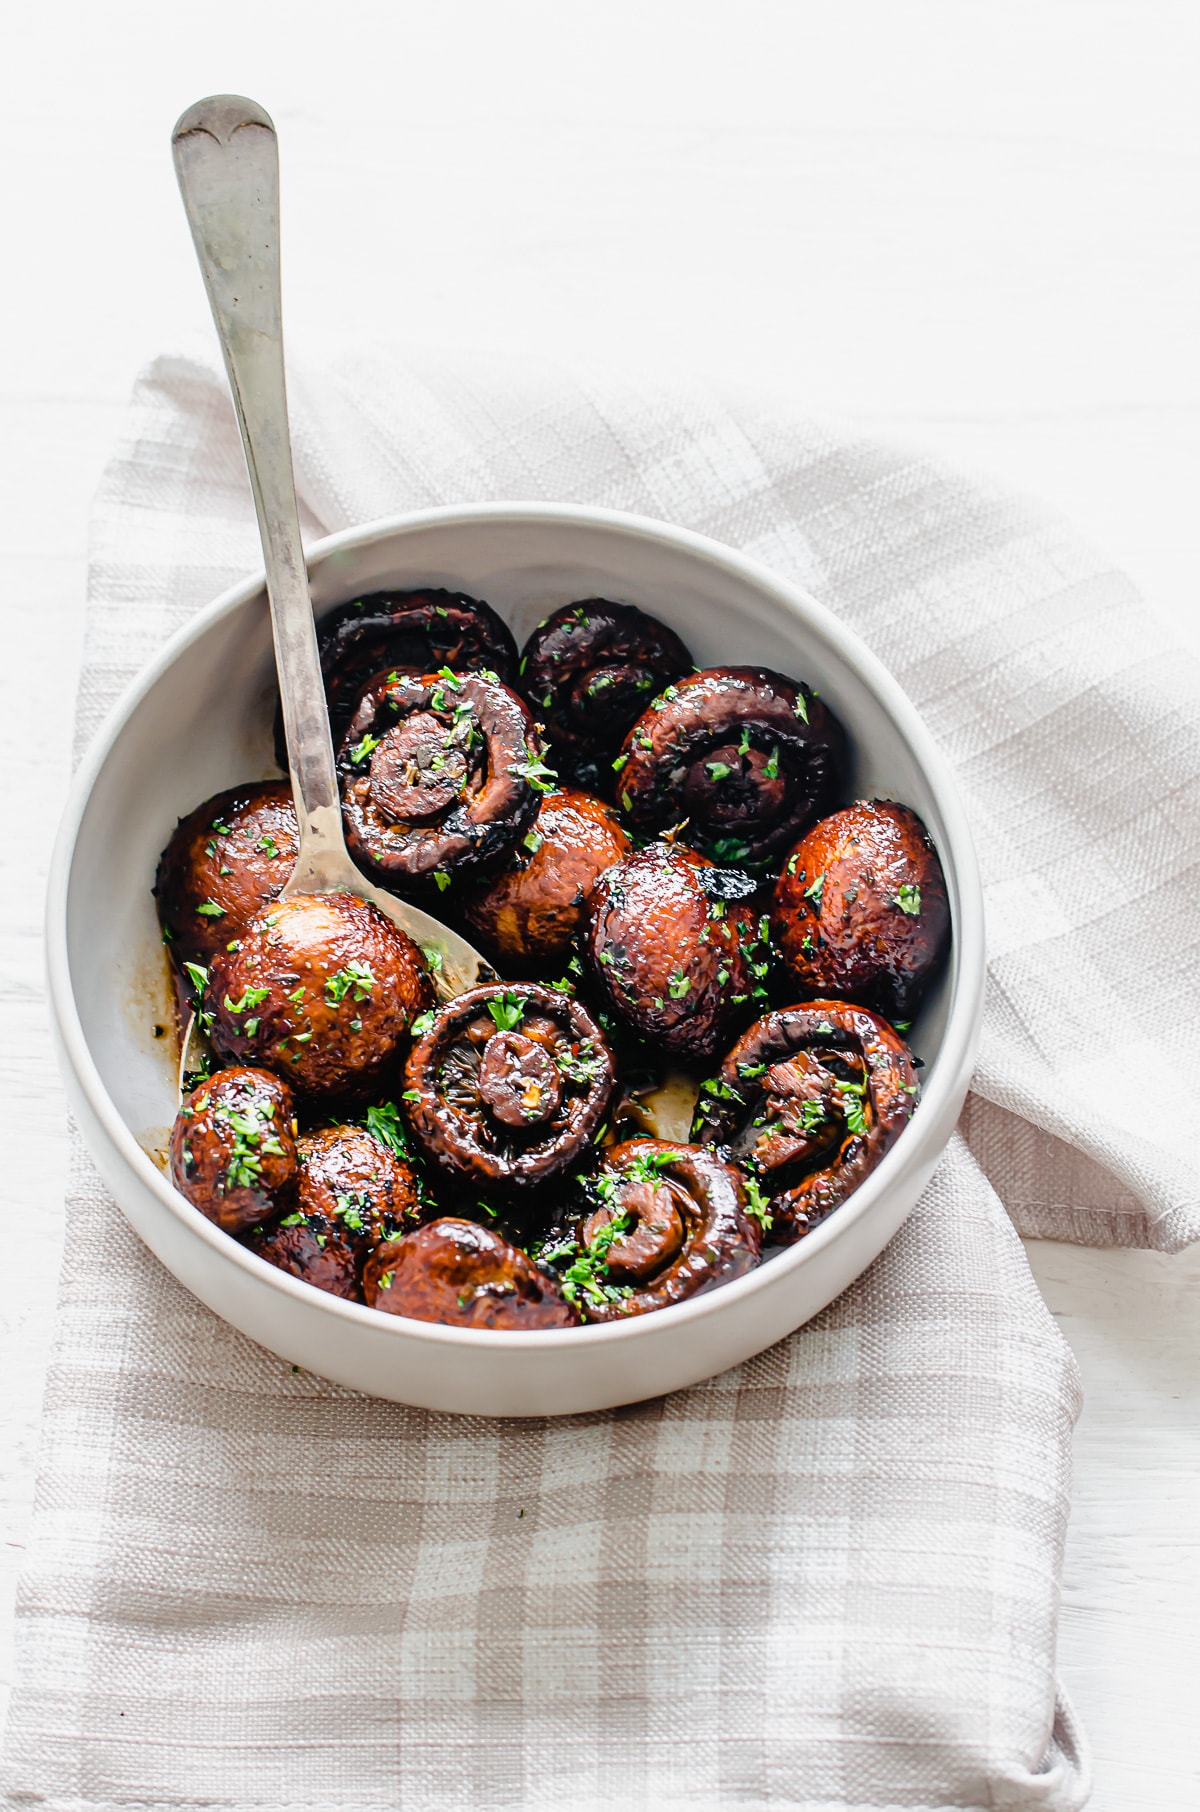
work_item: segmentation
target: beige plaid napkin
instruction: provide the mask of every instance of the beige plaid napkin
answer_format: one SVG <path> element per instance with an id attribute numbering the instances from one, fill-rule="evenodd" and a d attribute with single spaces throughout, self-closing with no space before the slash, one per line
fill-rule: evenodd
<path id="1" fill-rule="evenodd" d="M 20 1607 L 21 1669 L 5 1747 L 11 1802 L 67 1809 L 214 1806 L 237 1812 L 392 1807 L 408 1812 L 518 1808 L 1077 1808 L 1087 1796 L 1087 1758 L 1053 1681 L 1054 1630 L 1076 1378 L 995 1192 L 1024 1229 L 1105 1243 L 1182 1244 L 1200 1232 L 1184 1086 L 1195 1070 L 1195 927 L 1199 691 L 1117 576 L 1032 507 L 910 454 L 815 428 L 776 405 L 555 372 L 418 363 L 378 351 L 293 377 L 299 481 L 311 533 L 417 505 L 487 498 L 572 498 L 656 514 L 740 545 L 804 582 L 867 637 L 904 683 L 956 764 L 977 829 L 993 928 L 992 986 L 980 1076 L 963 1127 L 914 1217 L 868 1274 L 817 1321 L 760 1358 L 695 1390 L 626 1411 L 533 1424 L 446 1418 L 369 1400 L 294 1371 L 215 1320 L 145 1253 L 78 1156 L 34 1534 Z M 248 498 L 224 386 L 203 366 L 166 358 L 150 369 L 97 504 L 81 739 L 161 637 L 257 558 Z"/>

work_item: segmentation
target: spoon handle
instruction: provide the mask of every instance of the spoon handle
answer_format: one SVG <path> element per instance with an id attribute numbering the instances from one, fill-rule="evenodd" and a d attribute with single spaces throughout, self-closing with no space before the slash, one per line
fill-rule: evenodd
<path id="1" fill-rule="evenodd" d="M 215 96 L 196 103 L 182 115 L 171 134 L 176 171 L 230 381 L 261 534 L 285 730 L 300 830 L 299 858 L 287 891 L 317 891 L 342 884 L 348 868 L 335 768 L 296 501 L 287 412 L 281 318 L 278 143 L 272 120 L 259 104 L 240 96 Z"/>

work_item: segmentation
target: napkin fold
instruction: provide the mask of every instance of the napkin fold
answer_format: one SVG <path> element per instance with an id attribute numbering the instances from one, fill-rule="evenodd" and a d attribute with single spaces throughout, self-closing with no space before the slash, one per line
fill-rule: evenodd
<path id="1" fill-rule="evenodd" d="M 806 422 L 780 402 L 502 362 L 421 360 L 380 347 L 292 374 L 298 482 L 308 535 L 410 507 L 490 498 L 573 499 L 655 514 L 737 544 L 805 584 L 867 639 L 906 687 L 956 767 L 979 843 L 991 923 L 991 983 L 980 1071 L 961 1129 L 914 1216 L 868 1273 L 817 1320 L 765 1355 L 692 1391 L 623 1411 L 535 1424 L 444 1417 L 377 1402 L 295 1372 L 211 1316 L 142 1249 L 77 1153 L 34 1532 L 19 1610 L 20 1668 L 4 1753 L 11 1801 L 77 1809 L 174 1806 L 446 1809 L 508 1807 L 1044 1808 L 1073 1812 L 1088 1794 L 1087 1752 L 1054 1685 L 1053 1649 L 1076 1371 L 1029 1275 L 1015 1230 L 1172 1250 L 1200 1233 L 1184 1080 L 1196 1072 L 1196 835 L 1200 820 L 1200 688 L 1121 578 L 1034 505 L 910 452 Z M 222 380 L 200 363 L 167 357 L 149 369 L 97 501 L 78 736 L 85 743 L 131 673 L 198 606 L 259 561 L 240 453 Z"/>

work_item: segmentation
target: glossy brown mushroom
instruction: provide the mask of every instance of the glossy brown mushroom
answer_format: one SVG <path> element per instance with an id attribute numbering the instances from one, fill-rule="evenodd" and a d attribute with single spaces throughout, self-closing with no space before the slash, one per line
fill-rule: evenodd
<path id="1" fill-rule="evenodd" d="M 591 892 L 584 952 L 591 971 L 619 1023 L 663 1052 L 684 1063 L 711 1061 L 740 1024 L 764 1006 L 770 954 L 765 917 L 754 906 L 755 882 L 737 871 L 720 870 L 694 851 L 662 841 L 623 859 L 605 871 Z"/>
<path id="2" fill-rule="evenodd" d="M 154 891 L 166 945 L 177 968 L 190 960 L 203 966 L 241 932 L 246 923 L 279 894 L 293 870 L 298 850 L 298 826 L 289 782 L 253 782 L 218 793 L 180 820 L 160 859 Z"/>
<path id="3" fill-rule="evenodd" d="M 169 1172 L 175 1188 L 226 1233 L 237 1235 L 256 1225 L 273 1221 L 292 1203 L 296 1178 L 297 1160 L 292 1093 L 284 1081 L 264 1070 L 233 1066 L 196 1085 L 185 1097 L 173 1125 L 169 1151 Z"/>
<path id="4" fill-rule="evenodd" d="M 833 805 L 843 783 L 846 738 L 836 718 L 807 687 L 776 672 L 752 667 L 719 667 L 691 674 L 656 698 L 625 739 L 618 761 L 618 799 L 638 830 L 660 831 L 686 822 L 686 842 L 717 861 L 760 869 L 774 865 L 802 832 Z"/>
<path id="5" fill-rule="evenodd" d="M 352 855 L 390 885 L 447 884 L 456 877 L 474 876 L 503 861 L 531 828 L 542 796 L 552 788 L 555 777 L 542 761 L 536 729 L 524 702 L 496 680 L 448 672 L 420 677 L 384 672 L 372 681 L 357 704 L 337 759 L 347 840 Z"/>
<path id="6" fill-rule="evenodd" d="M 506 685 L 515 682 L 517 663 L 516 644 L 506 624 L 487 603 L 461 593 L 435 589 L 376 592 L 337 606 L 323 617 L 318 629 L 318 643 L 335 749 L 342 738 L 362 689 L 374 674 L 386 670 L 421 675 L 446 667 L 455 671 L 490 670 Z M 277 709 L 275 727 L 276 758 L 282 768 L 288 768 L 281 714 Z"/>
<path id="7" fill-rule="evenodd" d="M 910 1020 L 948 942 L 950 925 L 945 882 L 939 859 L 920 819 L 909 808 L 887 801 L 861 801 L 820 821 L 801 841 L 788 858 L 776 887 L 772 925 L 776 940 L 798 989 L 804 993 L 841 995 L 872 1007 L 893 1019 Z"/>
<path id="8" fill-rule="evenodd" d="M 608 1149 L 599 1172 L 582 1186 L 594 1204 L 575 1226 L 573 1237 L 544 1247 L 541 1257 L 559 1270 L 564 1294 L 576 1303 L 589 1322 L 618 1320 L 670 1306 L 742 1275 L 758 1263 L 762 1240 L 761 1222 L 750 1212 L 745 1182 L 736 1167 L 701 1146 L 637 1138 Z"/>
<path id="9" fill-rule="evenodd" d="M 772 1222 L 768 1237 L 772 1243 L 790 1243 L 803 1236 L 843 1202 L 874 1169 L 899 1136 L 917 1104 L 918 1084 L 912 1056 L 898 1033 L 876 1013 L 836 1000 L 820 1000 L 766 1014 L 735 1043 L 715 1077 L 703 1084 L 692 1135 L 703 1143 L 719 1145 L 744 1169 L 763 1198 Z"/>
<path id="10" fill-rule="evenodd" d="M 414 1017 L 432 1005 L 433 989 L 421 951 L 408 936 L 367 902 L 346 893 L 295 895 L 250 922 L 234 950 L 218 953 L 210 965 L 203 1005 L 212 1018 L 210 1037 L 219 1054 L 233 1061 L 258 1063 L 283 1075 L 305 1098 L 345 1094 L 358 1097 L 378 1087 L 395 1061 Z"/>
<path id="11" fill-rule="evenodd" d="M 605 1116 L 615 1085 L 615 1063 L 603 1034 L 582 1005 L 567 993 L 530 983 L 490 984 L 470 990 L 441 1008 L 407 1058 L 404 1097 L 412 1133 L 420 1149 L 448 1175 L 485 1187 L 526 1191 L 561 1173 L 585 1153 Z"/>
<path id="12" fill-rule="evenodd" d="M 298 1169 L 294 1202 L 276 1224 L 254 1228 L 247 1241 L 249 1247 L 283 1271 L 348 1300 L 361 1300 L 362 1267 L 369 1253 L 382 1242 L 397 1238 L 419 1220 L 415 1173 L 386 1146 L 361 1127 L 340 1124 L 301 1137 L 297 1144 Z"/>
<path id="13" fill-rule="evenodd" d="M 580 1317 L 552 1277 L 540 1270 L 525 1254 L 492 1231 L 466 1219 L 442 1218 L 379 1248 L 368 1258 L 363 1278 L 367 1305 L 391 1314 L 452 1326 L 532 1330 L 571 1327 Z"/>
<path id="14" fill-rule="evenodd" d="M 547 728 L 556 765 L 577 784 L 611 795 L 613 787 L 612 762 L 627 731 L 658 692 L 690 671 L 693 664 L 689 649 L 671 629 L 635 606 L 591 598 L 556 610 L 531 635 L 522 654 L 520 687 Z"/>
<path id="15" fill-rule="evenodd" d="M 568 787 L 544 795 L 537 819 L 505 866 L 461 900 L 462 915 L 476 944 L 505 976 L 556 976 L 563 973 L 586 917 L 585 904 L 589 891 L 601 874 L 630 851 L 632 844 L 615 811 L 598 798 Z"/>

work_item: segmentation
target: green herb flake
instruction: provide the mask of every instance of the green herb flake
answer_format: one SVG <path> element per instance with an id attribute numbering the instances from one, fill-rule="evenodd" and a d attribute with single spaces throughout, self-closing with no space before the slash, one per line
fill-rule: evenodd
<path id="1" fill-rule="evenodd" d="M 811 900 L 818 912 L 820 911 L 824 887 L 826 880 L 826 875 L 823 871 L 804 891 L 804 898 Z"/>
<path id="2" fill-rule="evenodd" d="M 382 739 L 367 733 L 353 746 L 349 752 L 351 762 L 355 765 L 362 765 L 381 744 Z"/>
<path id="3" fill-rule="evenodd" d="M 210 899 L 197 906 L 196 910 L 197 915 L 208 918 L 216 918 L 225 915 L 225 909 Z"/>
<path id="4" fill-rule="evenodd" d="M 506 993 L 503 997 L 487 1001 L 488 1009 L 498 1031 L 515 1031 L 521 1024 L 526 1004 L 525 1000 L 512 993 Z"/>
<path id="5" fill-rule="evenodd" d="M 906 885 L 901 886 L 894 897 L 894 902 L 904 914 L 915 917 L 920 915 L 921 909 L 921 897 L 919 885 Z"/>

